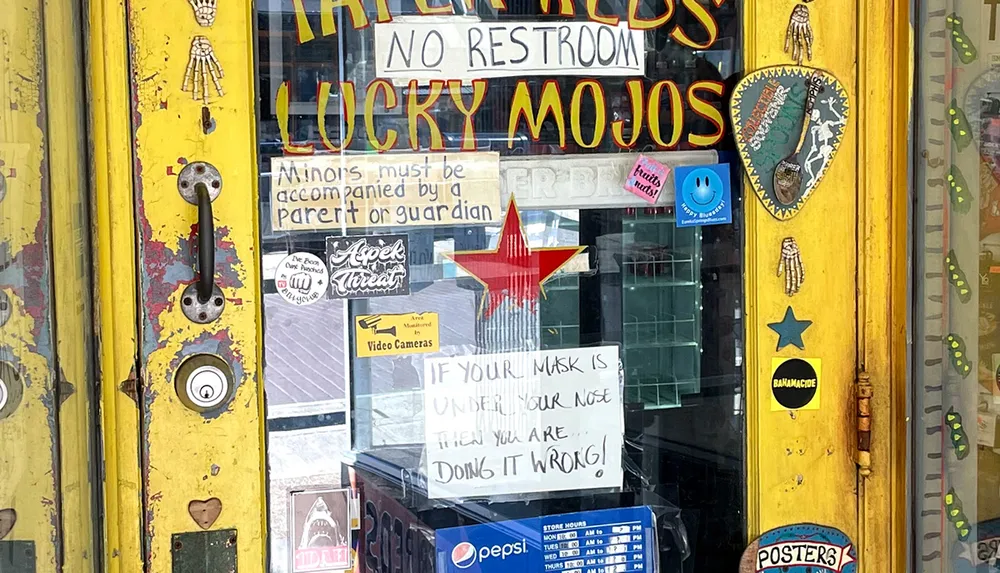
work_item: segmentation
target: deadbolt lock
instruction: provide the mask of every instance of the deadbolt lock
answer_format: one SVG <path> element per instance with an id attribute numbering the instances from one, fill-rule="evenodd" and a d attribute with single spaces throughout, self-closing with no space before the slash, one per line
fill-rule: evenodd
<path id="1" fill-rule="evenodd" d="M 7 362 L 0 362 L 0 421 L 12 415 L 19 405 L 21 401 L 23 393 L 23 386 L 19 372 L 13 365 Z"/>
<path id="2" fill-rule="evenodd" d="M 175 377 L 175 390 L 182 403 L 188 408 L 198 412 L 210 412 L 222 409 L 231 401 L 235 393 L 235 385 L 232 370 L 228 364 L 218 356 L 207 354 L 197 354 L 186 358 L 179 368 Z"/>

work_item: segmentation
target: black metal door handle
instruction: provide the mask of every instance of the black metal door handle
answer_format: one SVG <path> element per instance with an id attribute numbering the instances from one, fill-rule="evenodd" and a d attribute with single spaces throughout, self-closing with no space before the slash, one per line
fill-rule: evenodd
<path id="1" fill-rule="evenodd" d="M 212 295 L 214 284 L 215 256 L 214 224 L 212 208 L 212 203 L 207 186 L 199 181 L 195 186 L 198 204 L 198 230 L 197 234 L 198 256 L 197 264 L 198 268 L 197 293 L 198 301 L 203 304 L 207 303 Z"/>

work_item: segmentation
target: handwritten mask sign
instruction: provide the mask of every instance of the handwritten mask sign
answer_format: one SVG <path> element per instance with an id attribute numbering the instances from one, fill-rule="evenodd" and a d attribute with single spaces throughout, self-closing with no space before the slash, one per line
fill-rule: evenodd
<path id="1" fill-rule="evenodd" d="M 621 455 L 624 423 L 619 386 L 617 346 L 428 359 L 424 361 L 426 466 L 428 497 L 449 498 L 599 488 L 616 488 L 622 485 Z"/>
<path id="2" fill-rule="evenodd" d="M 394 235 L 333 237 L 328 237 L 326 244 L 327 250 L 326 254 L 330 273 L 330 298 L 364 298 L 368 297 L 406 295 L 410 292 L 409 280 L 408 239 L 406 234 Z"/>
<path id="3" fill-rule="evenodd" d="M 670 170 L 668 167 L 649 157 L 640 155 L 630 171 L 625 182 L 624 189 L 638 196 L 651 204 L 655 204 L 666 182 L 666 177 Z"/>
<path id="4" fill-rule="evenodd" d="M 501 215 L 499 200 L 499 154 L 491 152 L 465 153 L 353 155 L 321 155 L 298 157 L 274 157 L 271 161 L 271 221 L 274 231 L 289 231 L 378 227 L 480 224 L 495 222 Z"/>
<path id="5" fill-rule="evenodd" d="M 731 115 L 736 143 L 753 188 L 767 210 L 776 218 L 786 220 L 797 214 L 827 171 L 843 139 L 848 121 L 849 105 L 846 89 L 837 79 L 825 72 L 804 67 L 790 66 L 775 66 L 750 73 L 737 85 L 732 98 Z M 801 185 L 799 193 L 789 204 L 785 204 L 777 197 L 772 176 L 779 163 L 794 153 L 804 130 L 805 139 L 796 159 L 801 169 Z M 823 90 L 817 96 L 808 125 L 804 125 L 805 104 L 807 96 L 807 81 L 816 72 Z"/>
<path id="6" fill-rule="evenodd" d="M 410 80 L 445 80 L 514 77 L 542 74 L 546 76 L 641 76 L 645 74 L 645 53 L 644 32 L 639 29 L 631 30 L 625 22 L 615 26 L 592 22 L 512 22 L 502 21 L 478 22 L 465 17 L 419 17 L 395 19 L 389 23 L 374 24 L 376 73 L 379 78 Z"/>
<path id="7" fill-rule="evenodd" d="M 751 543 L 745 551 L 740 562 L 739 573 L 818 573 L 823 572 L 846 573 L 857 573 L 857 553 L 850 539 L 843 533 L 836 529 L 813 524 L 796 524 L 770 530 Z"/>

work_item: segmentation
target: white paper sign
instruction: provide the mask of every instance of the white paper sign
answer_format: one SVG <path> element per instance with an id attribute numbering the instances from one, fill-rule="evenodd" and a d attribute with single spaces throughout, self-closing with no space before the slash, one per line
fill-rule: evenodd
<path id="1" fill-rule="evenodd" d="M 618 488 L 622 483 L 623 413 L 618 370 L 618 346 L 428 359 L 424 361 L 426 465 L 428 497 L 449 498 L 597 488 Z"/>
<path id="2" fill-rule="evenodd" d="M 406 80 L 459 80 L 536 75 L 551 76 L 569 75 L 600 76 L 641 76 L 645 74 L 645 48 L 643 31 L 629 29 L 626 23 L 613 26 L 592 22 L 479 22 L 464 18 L 425 18 L 419 20 L 397 21 L 375 25 L 376 74 L 380 78 Z"/>
<path id="3" fill-rule="evenodd" d="M 594 209 L 651 206 L 648 202 L 623 189 L 627 174 L 635 163 L 635 155 L 626 153 L 609 153 L 604 154 L 503 157 L 500 162 L 501 199 L 504 205 L 510 193 L 515 193 L 519 209 Z M 645 155 L 671 168 L 666 178 L 665 186 L 654 205 L 675 205 L 674 169 L 681 166 L 700 165 L 718 163 L 718 153 L 713 150 L 648 152 Z"/>

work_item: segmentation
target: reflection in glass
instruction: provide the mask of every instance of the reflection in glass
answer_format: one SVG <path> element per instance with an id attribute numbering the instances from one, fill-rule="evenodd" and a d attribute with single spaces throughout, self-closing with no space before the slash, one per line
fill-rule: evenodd
<path id="1" fill-rule="evenodd" d="M 394 129 L 398 138 L 390 153 L 428 153 L 434 132 L 426 121 L 417 122 L 413 140 L 406 110 L 408 98 L 427 99 L 428 83 L 390 85 L 398 105 L 387 109 L 381 92 L 370 115 L 364 113 L 376 75 L 373 26 L 354 31 L 346 13 L 337 11 L 338 34 L 323 36 L 319 2 L 305 2 L 303 16 L 316 37 L 300 44 L 293 1 L 271 0 L 259 6 L 260 185 L 271 506 L 272 571 L 288 571 L 287 492 L 303 486 L 351 486 L 360 498 L 356 557 L 368 571 L 388 566 L 394 536 L 410 536 L 402 558 L 417 571 L 432 571 L 434 529 L 606 508 L 652 505 L 658 509 L 662 571 L 734 570 L 745 543 L 741 223 L 711 227 L 677 227 L 671 204 L 643 206 L 624 197 L 582 208 L 578 199 L 559 195 L 542 207 L 519 195 L 521 231 L 529 249 L 584 246 L 583 252 L 544 281 L 537 268 L 525 267 L 517 280 L 543 284 L 536 300 L 505 299 L 493 309 L 483 283 L 450 255 L 502 249 L 503 218 L 487 224 L 332 228 L 325 230 L 277 231 L 272 220 L 272 159 L 299 153 L 334 154 L 338 167 L 362 154 L 377 158 L 374 147 Z M 427 366 L 464 358 L 483 360 L 502 354 L 533 360 L 558 351 L 614 349 L 617 415 L 583 421 L 623 436 L 621 487 L 547 488 L 463 500 L 428 497 L 426 421 Z M 569 126 L 574 108 L 588 142 L 600 114 L 589 94 L 572 107 L 579 77 L 555 77 L 566 122 L 563 135 L 553 117 L 540 121 L 535 134 L 525 120 L 509 131 L 514 94 L 521 79 L 536 106 L 548 76 L 490 78 L 484 101 L 473 117 L 475 151 L 499 153 L 502 179 L 506 161 L 528 158 L 537 163 L 591 153 L 596 165 L 622 153 L 662 151 L 649 127 L 649 105 L 658 110 L 657 134 L 675 150 L 693 151 L 690 134 L 709 136 L 725 129 L 709 148 L 683 157 L 732 163 L 734 199 L 739 206 L 739 174 L 727 129 L 692 109 L 688 95 L 696 82 L 716 82 L 723 93 L 697 92 L 721 116 L 740 65 L 738 1 L 711 10 L 720 27 L 717 40 L 707 49 L 692 49 L 668 38 L 675 25 L 699 42 L 705 33 L 691 13 L 679 7 L 667 25 L 644 33 L 647 72 L 642 78 L 600 78 L 605 123 L 617 122 L 622 139 L 635 143 L 630 150 L 615 145 L 610 126 L 596 147 L 580 145 Z M 328 236 L 400 234 L 408 235 L 410 294 L 341 300 L 325 298 L 310 306 L 296 307 L 281 297 L 273 270 L 288 253 L 306 252 L 325 258 Z M 440 326 L 436 351 L 362 357 L 359 320 L 412 313 L 434 313 Z M 464 142 L 464 120 L 447 86 L 428 113 L 439 126 L 444 150 L 457 153 Z M 536 3 L 511 3 L 499 14 L 485 2 L 455 2 L 455 13 L 474 13 L 485 22 L 548 22 Z M 353 82 L 356 92 L 352 138 L 344 151 L 335 154 L 351 128 L 339 82 Z M 661 85 L 659 105 L 646 102 L 653 85 L 659 80 L 673 81 L 681 98 L 676 115 L 668 87 Z M 389 0 L 394 19 L 415 17 L 415 5 Z M 638 81 L 643 117 L 634 116 L 628 80 Z M 557 181 L 529 183 L 533 197 L 556 193 Z M 626 3 L 601 5 L 600 13 L 626 16 Z M 639 11 L 646 19 L 659 15 L 656 2 L 643 2 Z M 317 98 L 322 81 L 333 82 L 325 108 Z M 287 115 L 275 99 L 283 84 L 288 94 Z M 475 91 L 467 82 L 458 92 L 468 105 Z"/>

